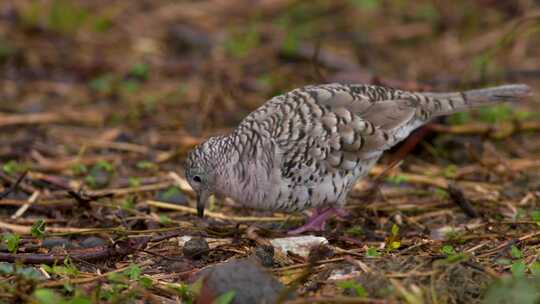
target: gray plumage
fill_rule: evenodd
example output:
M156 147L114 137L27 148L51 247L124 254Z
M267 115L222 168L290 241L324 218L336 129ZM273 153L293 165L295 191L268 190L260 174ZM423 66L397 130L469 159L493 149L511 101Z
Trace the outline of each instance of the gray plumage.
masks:
M345 204L347 194L358 179L366 175L384 151L406 138L411 132L434 117L462 111L472 107L506 101L516 101L529 95L529 87L522 84L505 85L491 88L451 93L418 93L371 85L356 85L326 84L317 86L307 86L272 98L245 118L230 135L209 138L189 153L186 165L186 177L199 196L198 209L202 216L206 199L211 194L227 196L248 207L267 210L297 211L312 207L341 206Z

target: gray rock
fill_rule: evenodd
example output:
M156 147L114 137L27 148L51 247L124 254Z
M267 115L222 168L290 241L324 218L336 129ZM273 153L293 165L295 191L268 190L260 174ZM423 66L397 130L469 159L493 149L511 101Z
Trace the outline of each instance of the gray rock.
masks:
M210 248L207 241L203 238L195 237L185 242L185 243L183 247L183 253L185 257L192 259L196 259L202 257L202 256L207 254Z
M231 291L235 293L234 297L231 303L237 304L260 303L275 303L285 290L284 286L253 259L244 259L240 260L232 260L227 262L210 268L199 273L198 278L203 277L203 287L197 303L212 303L214 299L227 292Z

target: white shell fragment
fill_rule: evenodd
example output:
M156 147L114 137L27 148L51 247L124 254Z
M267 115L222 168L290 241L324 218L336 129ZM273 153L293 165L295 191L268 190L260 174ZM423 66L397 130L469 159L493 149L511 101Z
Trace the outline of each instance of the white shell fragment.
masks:
M270 240L271 243L274 248L281 251L285 254L289 251L297 255L304 257L308 257L309 252L312 247L321 245L328 244L327 238L308 235L309 236L299 236L282 238L278 238Z

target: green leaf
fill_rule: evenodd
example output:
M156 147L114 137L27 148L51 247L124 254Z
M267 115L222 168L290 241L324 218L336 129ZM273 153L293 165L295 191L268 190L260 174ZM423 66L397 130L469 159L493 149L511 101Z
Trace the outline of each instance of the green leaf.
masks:
M449 123L453 125L458 125L465 124L471 121L472 120L471 116L469 112L457 112L459 113L452 114L448 119Z
M502 258L496 260L496 263L500 265L509 265L513 262L510 259Z
M530 215L532 220L536 222L540 222L540 212L539 210L535 210L530 213Z
M99 92L108 94L112 92L113 90L114 75L110 73L106 73L90 81L89 84L90 88L94 90Z
M141 272L142 271L139 265L135 264L131 264L124 272L131 280L137 280L140 278Z
M393 224L391 230L391 234L394 236L398 236L399 234L399 226L395 224Z
M141 181L140 178L136 177L129 177L128 180L128 185L131 187L139 187L141 185Z
M38 303L43 304L55 304L60 303L61 299L61 297L56 293L52 290L48 289L45 289L41 288L43 289L38 289L34 291L33 296L36 299Z
M259 46L261 38L257 24L252 24L246 29L242 31L234 33L225 41L224 46L228 53L234 57L238 58L242 58L249 54L251 50Z
M363 230L361 226L357 225L358 226L354 226L347 229L345 233L348 235L358 237L363 235L364 234Z
M520 259L523 256L521 250L514 245L512 245L511 250L511 254L512 258L516 259Z
M139 280L139 284L144 287L147 288L151 288L153 285L153 280L151 278L147 277L141 277Z
M80 163L76 163L72 165L70 169L71 169L72 174L77 176L85 174L88 172L88 169L86 165Z
M451 179L455 178L457 174L458 168L457 166L452 164L453 165L448 165L443 172L444 177Z
M456 254L456 252L452 245L444 245L441 249L441 253L442 253L448 256L455 254Z
M126 198L122 201L122 208L125 209L134 209L135 205L136 197L134 196L130 196Z
M523 277L527 268L526 264L522 261L518 261L518 262L513 263L511 267L511 271L514 277Z
M387 176L386 179L389 182L398 185L408 181L408 177L402 174L396 174L398 175Z
M373 10L378 8L381 2L378 0L349 0L350 3L360 10Z
M8 233L3 236L3 239L6 244L7 248L9 252L14 253L16 252L19 246L20 241L21 237L20 236L16 234Z
M139 81L133 80L126 80L121 82L121 86L124 91L128 93L134 93L138 91L141 85Z
M376 257L380 256L380 254L375 247L370 247L372 246L368 247L367 251L366 252L366 256L369 257Z
M158 169L158 167L155 163L148 161L138 161L136 165L137 169L144 170L154 170Z
M393 241L389 243L387 249L388 251L392 251L397 249L399 248L401 243L398 241Z
M34 237L41 239L44 237L44 234L46 227L45 223L43 219L39 219L35 222L34 222L31 228L31 235Z
M129 73L132 76L136 77L140 79L145 80L148 78L149 74L149 67L147 64L141 63L137 63L139 64L135 64L131 69Z
M513 113L512 108L506 105L496 105L492 106L479 108L479 112L480 120L489 123L495 123L509 120L513 117Z
M349 280L345 281L341 281L337 283L337 286L342 289L345 290L349 289L354 291L356 295L356 296L361 298L366 297L367 294L365 290L361 284L353 280Z
M12 175L26 171L28 168L28 166L24 164L22 164L14 160L11 160L6 163L2 165L2 167L3 171L7 174Z
M164 214L160 214L159 217L159 222L164 225L167 225L172 223L172 220L168 216Z
M532 274L536 277L540 277L540 262L536 261L529 266L529 268Z
M232 290L231 290L221 295L213 301L213 304L227 304L231 303L234 298L236 294L236 291Z
M114 172L114 167L110 162L103 160L99 160L95 165L96 168L99 168L104 170L108 172Z
M447 191L439 188L436 188L434 191L434 193L437 197L441 199L445 199L449 197L449 195Z

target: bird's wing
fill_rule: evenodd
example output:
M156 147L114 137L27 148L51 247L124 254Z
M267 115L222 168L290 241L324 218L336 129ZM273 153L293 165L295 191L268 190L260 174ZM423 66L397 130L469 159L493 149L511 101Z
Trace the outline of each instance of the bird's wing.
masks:
M411 102L404 98L406 92L399 91L376 86L355 86L331 84L319 86L310 86L298 89L272 99L253 116L255 120L269 124L271 136L282 152L283 166L292 170L301 170L305 167L351 170L362 160L377 156L396 142L396 131L414 118L416 109Z

